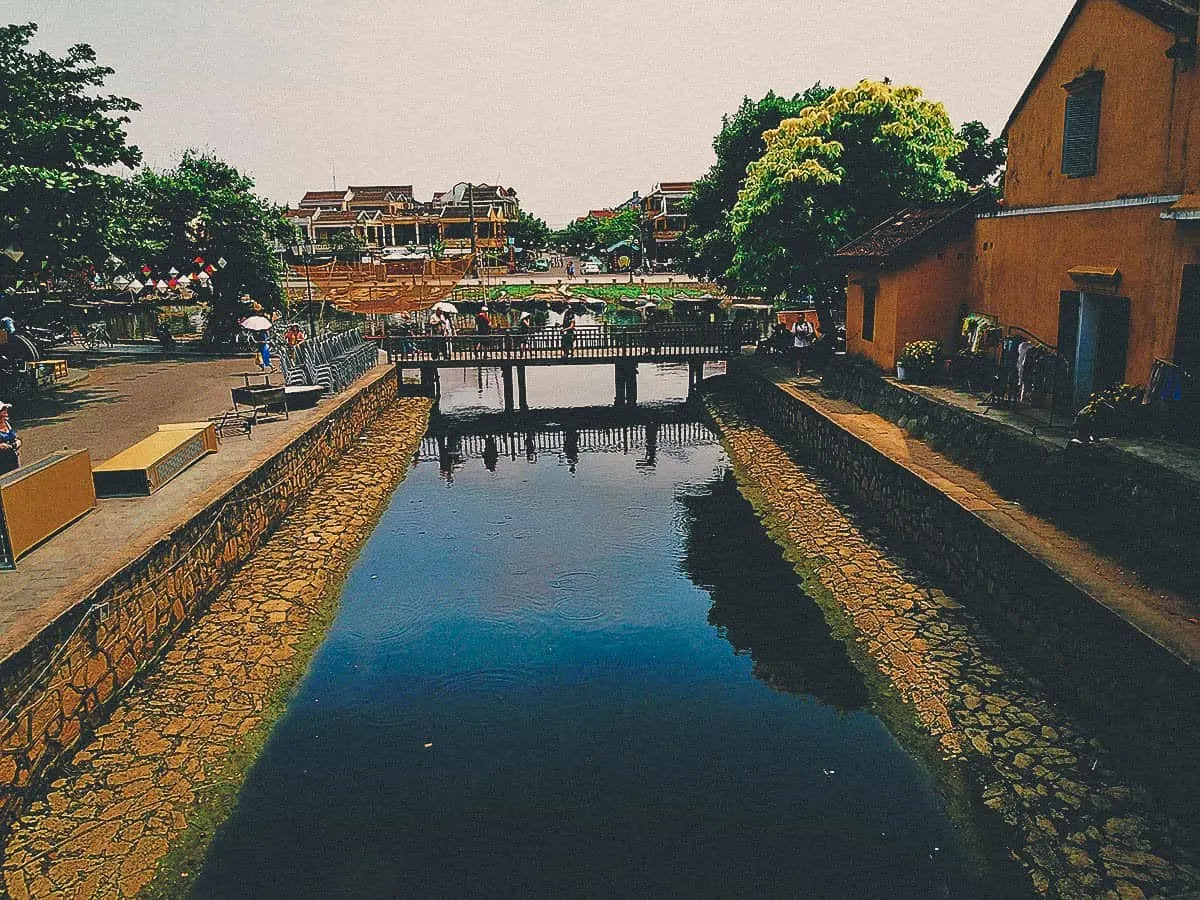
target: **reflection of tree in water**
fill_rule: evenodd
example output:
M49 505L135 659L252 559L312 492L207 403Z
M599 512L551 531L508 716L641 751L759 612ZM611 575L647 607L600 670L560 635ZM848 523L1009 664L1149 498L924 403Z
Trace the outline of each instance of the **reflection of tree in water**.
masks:
M738 492L732 471L712 482L701 492L677 496L684 509L685 546L682 567L693 583L711 593L713 605L707 617L739 654L751 655L754 675L775 690L809 695L834 708L849 710L864 707L869 700L863 680L849 660L844 645L832 637L817 604L800 589L796 573L762 529L748 502Z

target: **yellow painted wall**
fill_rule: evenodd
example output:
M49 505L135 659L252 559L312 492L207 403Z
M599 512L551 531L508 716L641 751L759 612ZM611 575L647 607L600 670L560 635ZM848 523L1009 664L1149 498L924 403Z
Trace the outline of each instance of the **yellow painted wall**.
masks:
M1200 138L1200 64L1180 73L1165 53L1176 41L1172 34L1116 0L1092 0L1084 5L1042 75L1008 126L1009 156L1004 197L1010 208L1090 202L1128 196L1192 192L1200 185L1200 151L1187 149ZM1072 179L1061 173L1064 114L1067 93L1063 86L1089 70L1104 71L1096 175Z
M972 259L972 239L969 237L896 268L854 271L850 274L847 292L847 351L865 357L887 371L895 367L896 358L909 340L939 339L948 354L953 352L958 328L958 313L960 305L972 303L970 270ZM863 298L862 281L874 278L878 280L874 341L865 341L862 337Z
M974 308L996 315L1001 323L1021 325L1049 344L1057 344L1060 291L1078 291L1127 297L1130 301L1130 327L1126 382L1146 384L1153 358L1173 355L1183 264L1200 263L1200 227L1160 219L1164 206L1147 206L978 220L976 224L974 282L969 293L978 299ZM1117 286L1078 283L1067 274L1075 266L1116 266L1121 276Z

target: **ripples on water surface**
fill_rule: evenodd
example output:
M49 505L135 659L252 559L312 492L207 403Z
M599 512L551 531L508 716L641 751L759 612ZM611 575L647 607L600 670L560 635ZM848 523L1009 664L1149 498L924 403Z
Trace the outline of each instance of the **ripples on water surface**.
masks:
M435 461L421 461L402 485L347 581L338 618L246 785L235 814L219 835L197 888L201 896L360 897L789 896L885 897L978 896L980 885L926 773L868 711L863 682L736 489L714 436L679 447L660 435L656 452L595 449L483 460L464 455L450 482ZM642 396L657 400L685 387L684 373L642 371ZM446 389L445 406L480 403L470 379ZM531 371L530 394L563 382ZM612 372L595 375L604 392L584 402L605 402Z

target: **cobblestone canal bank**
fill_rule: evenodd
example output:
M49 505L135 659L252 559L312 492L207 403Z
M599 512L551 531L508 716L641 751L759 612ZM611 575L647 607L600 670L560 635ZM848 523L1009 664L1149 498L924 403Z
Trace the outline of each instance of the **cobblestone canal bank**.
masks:
M146 890L170 895L182 892L211 835L237 791L240 781L328 622L341 578L408 466L427 424L429 400L404 398L385 409L289 513L280 526L214 598L208 611L176 641L160 662L118 703L111 716L80 748L43 798L35 801L13 827L4 850L4 884L11 897L133 897Z
M961 602L895 554L837 499L839 492L743 415L726 385L710 394L708 405L720 428L744 494L757 506L769 531L793 560L808 593L822 603L829 621L856 644L861 663L882 673L904 702L909 713L935 740L947 764L965 772L978 802L994 815L1000 840L1025 870L1036 893L1064 897L1181 897L1200 893L1200 879L1191 848L1178 839L1171 823L1156 817L1153 802L1137 786L1122 780L1104 747L1051 702L1039 684L1007 659Z

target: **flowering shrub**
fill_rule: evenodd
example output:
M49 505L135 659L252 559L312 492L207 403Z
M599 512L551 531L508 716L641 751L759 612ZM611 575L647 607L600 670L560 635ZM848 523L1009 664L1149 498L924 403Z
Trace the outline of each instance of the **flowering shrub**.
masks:
M940 364L942 356L942 346L939 340L923 340L919 341L908 342L897 360L898 364L904 367L923 370L933 369Z
M1075 421L1075 429L1083 436L1093 438L1103 436L1118 436L1137 433L1145 417L1143 402L1144 388L1134 385L1122 384L1112 386L1092 394L1088 402L1079 412Z

